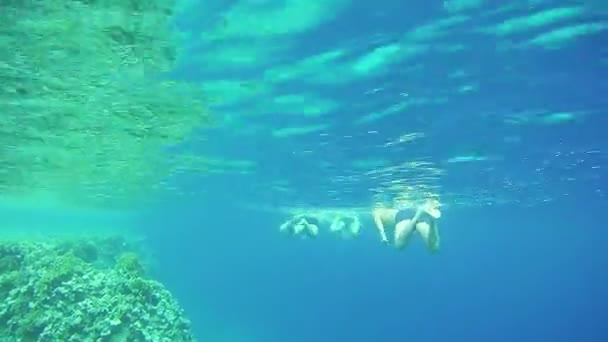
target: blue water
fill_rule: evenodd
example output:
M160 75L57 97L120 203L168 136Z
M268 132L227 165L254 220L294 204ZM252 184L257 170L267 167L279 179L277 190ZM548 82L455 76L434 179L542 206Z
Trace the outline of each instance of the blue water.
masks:
M347 341L373 341L383 339L426 341L514 341L546 340L551 341L604 341L608 335L605 326L608 304L606 294L608 253L605 248L608 236L596 221L602 206L592 206L582 210L580 204L566 202L532 209L512 206L498 208L458 210L446 213L442 234L444 247L440 254L429 257L420 243L414 243L405 254L384 248L370 231L360 240L350 242L321 237L318 241L291 241L278 236L273 228L279 218L239 210L226 217L216 216L231 207L187 208L159 214L161 228L156 233L162 279L178 296L195 325L196 332L201 338L217 336L218 331L229 330L230 341Z
M608 140L605 136L608 83L608 31L580 36L556 48L533 47L500 49L508 43L521 43L551 29L589 22L607 22L608 16L601 2L534 1L502 14L485 15L506 2L486 1L483 6L464 12L470 19L432 41L431 50L415 58L387 65L388 71L373 77L334 84L307 82L305 77L282 83L271 95L311 92L338 102L344 106L321 119L286 115L270 107L261 115L246 115L252 109L269 102L266 93L239 104L211 106L218 118L238 118L241 128L251 127L251 134L237 134L230 124L198 131L207 141L181 145L174 150L255 162L255 171L249 174L184 175L169 180L183 189L202 191L190 201L168 198L145 213L140 222L159 261L155 275L172 290L192 320L196 334L203 341L467 341L608 341L608 237L602 217L608 208L605 191ZM185 56L171 77L196 82L229 78L245 79L263 87L265 70L347 45L356 57L384 44L395 42L412 28L448 17L440 1L378 1L354 1L335 17L312 29L275 40L277 45L289 42L289 48L268 62L253 66L209 69L196 58L215 51L200 40L236 2L214 1L193 6L177 21L179 30L190 33ZM419 239L401 253L381 244L369 217L365 216L362 237L348 242L324 235L313 241L286 238L277 232L286 216L273 208L305 206L370 208L374 201L372 189L385 189L384 200L390 200L395 195L384 182L425 175L397 172L377 178L351 167L353 159L385 160L385 167L419 159L431 163L444 172L428 182L446 205L441 221L442 249L436 256L427 253ZM589 5L589 14L522 32L501 40L475 30L560 5ZM405 98L402 92L414 98L448 99L411 108L364 125L354 124L361 116L392 106ZM279 139L271 135L272 129L308 123L332 123L320 132ZM552 113L574 113L574 120L551 120L528 113L524 124L508 124L511 115L540 110ZM425 132L426 139L388 147L386 143L410 132ZM463 44L464 50L449 54L432 49L442 43ZM288 180L291 192L276 192L270 185L276 180ZM457 70L467 70L465 81L445 76ZM455 92L467 83L476 87L469 94ZM288 1L257 1L261 7ZM406 71L420 65L421 72ZM256 43L256 37L241 42Z
M110 215L101 208L68 212L44 191L23 204L0 200L2 235L38 237L49 231L77 235L88 230L101 234L131 233L147 246L145 261L152 260L150 276L163 282L183 307L200 341L258 342L489 341L608 341L608 234L603 216L608 210L607 178L608 158L608 6L605 0L453 0L441 1L403 0L183 0L173 25L180 38L180 58L174 70L152 78L183 80L202 90L213 125L194 128L186 142L162 150L167 156L208 158L203 171L176 172L150 187L163 189L151 204L118 209ZM418 235L402 252L382 243L369 214L375 205L398 206L403 198L419 203L429 197L441 199L441 251L429 254ZM351 240L337 238L322 224L317 239L303 239L282 235L278 229L294 210L357 210L363 224L361 236ZM36 183L44 183L44 176L35 171ZM217 82L233 82L223 91ZM561 9L561 17L546 14ZM382 58L372 52L390 52Z
M176 172L140 190L161 189L133 207L72 209L61 202L97 188L75 189L90 177L117 192L137 187L137 174L114 183L117 173L108 166L129 163L104 154L99 159L63 156L67 149L48 127L28 130L50 139L30 144L15 130L0 151L0 173L4 174L0 204L0 232L3 238L124 234L135 241L152 278L160 280L177 298L200 341L228 342L521 341L608 342L608 234L603 216L608 210L608 137L608 0L373 0L182 0L174 22L181 50L176 68L167 73L150 75L151 83L163 78L186 82L199 90L213 124L193 128L185 142L158 151L172 160L202 158L208 170ZM402 252L382 243L369 214L374 205L396 206L403 197L414 202L436 197L442 202L441 251L429 254L418 235ZM349 241L330 234L324 223L316 240L283 235L278 228L296 210L356 210L363 224L361 236ZM24 184L47 186L17 199L5 198L5 189L20 190L9 181L31 176ZM9 110L9 121L23 126L44 117L35 111L21 118L19 110ZM152 177L142 158L121 168ZM11 106L10 92L24 92L13 79L0 96ZM76 146L86 133L71 129L71 118L57 135L78 134ZM32 68L32 97L46 88ZM29 27L41 18L8 24L9 31ZM112 133L125 145L131 134L123 126ZM7 55L6 70L23 58L20 52ZM373 63L360 63L376 51L390 52ZM59 157L56 168L45 175L41 166ZM134 70L121 75L111 75L110 80L129 81ZM136 125L158 122L132 115ZM101 188L90 197L113 198ZM56 32L71 31L72 17ZM170 130L166 129L149 144L154 146ZM53 48L40 38L40 51ZM171 125L168 112L159 121ZM134 147L150 151L141 140ZM64 193L53 194L57 181ZM105 167L93 173L92 162ZM73 15L86 7L75 4ZM118 12L103 18L116 21Z

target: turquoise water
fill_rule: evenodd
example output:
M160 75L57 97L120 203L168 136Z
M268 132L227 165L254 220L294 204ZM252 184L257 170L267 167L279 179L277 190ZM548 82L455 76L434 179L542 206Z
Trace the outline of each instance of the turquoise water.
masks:
M398 1L359 2L227 1L195 5L179 24L193 36L191 50L174 76L192 80L216 80L204 86L218 98L214 108L224 124L208 134L207 142L182 147L220 157L254 161L254 170L174 179L181 187L207 193L191 203L171 202L156 210L146 227L154 226L162 267L160 274L184 301L201 337L231 341L539 341L605 341L607 265L606 235L598 219L605 208L606 126L606 31L592 29L594 24L606 25L606 6L599 2L555 1L452 1L446 2ZM441 221L442 249L438 255L428 255L419 239L401 253L381 244L368 212L374 203L390 204L401 195L416 197L424 193L439 193L445 208ZM364 222L361 239L346 242L322 232L316 241L291 240L277 234L277 228L286 218L284 211L294 207L319 208L358 208ZM288 17L305 6L308 12Z
M51 193L25 202L3 201L0 214L12 235L118 231L142 240L153 259L150 276L161 281L182 305L199 341L264 341L608 341L608 238L601 215L607 210L606 177L608 140L605 136L608 80L608 5L598 0L532 0L511 2L483 0L411 1L216 0L180 2L173 22L178 33L180 50L175 67L152 78L188 83L207 109L211 122L202 124L190 115L160 122L187 134L152 151L170 162L157 181L139 158L151 149L135 149L127 154L132 142L126 140L108 154L131 166L109 172L120 179L143 174L143 187L163 190L139 196L126 207L74 209L60 204ZM429 198L439 198L443 208L439 224L441 251L431 255L417 235L402 252L381 242L370 213L375 206L400 207L422 203ZM310 240L279 233L279 226L298 211L317 213L353 212L360 216L363 231L356 239L342 239L329 232L327 224L321 224L319 236ZM174 93L153 92L160 100ZM79 192L93 189L73 182ZM174 103L191 108L188 101Z

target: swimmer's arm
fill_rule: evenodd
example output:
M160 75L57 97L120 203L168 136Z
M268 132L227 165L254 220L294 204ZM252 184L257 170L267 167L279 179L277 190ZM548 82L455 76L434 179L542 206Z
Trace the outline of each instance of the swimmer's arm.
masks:
M416 213L412 219L411 220L412 224L416 224L420 219L420 218L425 212L425 208L423 207L419 207L416 212Z
M416 214L410 219L407 222L403 227L403 231L411 231L417 225L420 218L424 212L424 210L422 207L418 208Z
M337 216L336 216L332 222L330 228L331 231L336 231L340 230L339 224L341 217Z
M412 219L411 218L411 223L412 225L416 225L420 219L422 215L424 215L427 211L426 212L426 207L423 206L418 208L416 213ZM437 224L437 219L431 215L427 214L428 220L430 225L434 228L436 228Z
M375 213L373 214L374 218L374 222L376 226L379 231L383 242L388 242L388 240L386 234L385 229L383 225L382 221L379 214Z

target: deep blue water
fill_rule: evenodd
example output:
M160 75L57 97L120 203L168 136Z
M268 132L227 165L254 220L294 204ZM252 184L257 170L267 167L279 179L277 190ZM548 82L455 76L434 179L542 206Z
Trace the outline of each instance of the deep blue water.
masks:
M389 71L377 76L338 84L315 84L298 78L242 104L212 107L215 116L236 116L244 127L262 126L262 131L240 136L230 125L195 132L207 136L204 143L187 143L174 149L204 155L253 161L257 166L251 174L188 175L170 179L181 188L206 191L187 202L170 198L143 215L141 224L160 260L155 274L178 296L202 341L256 341L608 341L608 237L602 217L608 208L605 191L608 140L605 136L608 84L606 67L608 31L586 35L557 48L498 49L498 37L476 33L475 28L499 23L506 19L577 2L539 1L499 15L484 15L503 2L487 1L483 7L465 12L470 18L430 44L461 43L466 49L449 55L431 51L407 61L388 65ZM383 187L382 182L352 168L354 159L384 159L389 167L410 160L426 160L446 172L431 182L447 203L441 221L442 251L429 256L418 239L402 253L381 244L369 218L365 217L362 237L347 242L323 235L313 242L282 237L277 228L287 218L279 212L258 210L248 207L365 207L373 204L370 188ZM289 40L292 47L278 57L284 63L327 51L348 41L357 57L383 44L396 41L408 30L447 16L439 1L381 1L352 3L335 18L301 34L280 38L277 43ZM214 52L198 39L234 2L215 2L194 7L178 21L180 29L192 33L187 55L171 76L195 82L237 77L264 84L264 72L276 66L276 61L240 68L212 69L197 63L196 57ZM320 121L268 110L262 115L246 116L253 104L269 101L264 97L312 91L346 105L321 119L332 124L320 132L281 139L272 136L271 129ZM448 102L423 105L361 126L354 123L359 117L402 101L402 91L416 98L448 98ZM522 42L550 29L588 22L607 22L607 12L590 10L589 14L514 35L509 40ZM584 112L571 121L541 124L533 114L528 114L529 124L506 124L510 116L527 111ZM385 143L409 132L425 132L425 140L387 148ZM473 154L489 157L485 161L454 163L449 158ZM288 180L292 193L280 193L268 186L275 180ZM445 76L460 68L472 74L465 83ZM472 94L458 95L454 90L465 84L480 85ZM407 74L408 67L423 65L422 72ZM370 96L364 93L377 87L384 90ZM393 179L410 177L395 172Z
M274 228L281 218L220 206L187 207L159 212L155 218L159 229L155 234L159 260L160 277L176 294L195 324L196 331L201 338L213 338L218 330L229 329L232 340L299 341L373 341L383 339L427 341L469 341L473 340L512 341L550 340L555 341L604 341L608 335L604 324L608 309L606 293L608 258L608 235L596 220L604 206L564 202L530 209L513 206L456 210L446 213L442 227L443 249L440 254L429 256L417 240L405 254L382 247L374 233L368 232L358 241L342 241L328 237L313 241L290 240L277 235Z

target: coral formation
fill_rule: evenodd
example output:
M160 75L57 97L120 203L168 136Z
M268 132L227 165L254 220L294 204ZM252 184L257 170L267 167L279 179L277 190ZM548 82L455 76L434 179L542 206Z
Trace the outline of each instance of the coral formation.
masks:
M189 322L173 297L159 282L145 278L143 268L136 254L128 252L115 257L115 263L100 262L103 258L95 243L84 241L73 241L57 243L45 242L0 242L0 341L16 341L80 341L165 341L169 342L194 341Z

